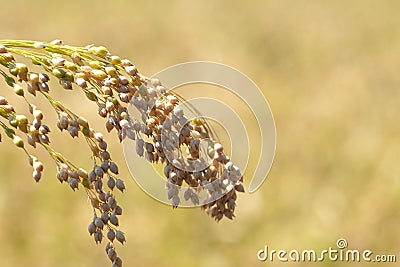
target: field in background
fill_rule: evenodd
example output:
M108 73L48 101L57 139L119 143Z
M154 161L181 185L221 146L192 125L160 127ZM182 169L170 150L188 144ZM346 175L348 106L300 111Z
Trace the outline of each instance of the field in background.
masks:
M114 1L109 3L98 1L3 1L0 22L0 38L50 40L58 38L69 44L85 46L92 43L108 47L112 53L131 59L143 74L150 75L172 65L188 61L203 60L220 62L241 70L257 83L269 101L277 125L277 150L274 164L266 182L254 195L240 195L235 220L215 223L198 209L172 209L153 200L138 189L124 164L122 149L114 135L107 137L115 161L120 162L121 174L126 180L127 192L119 198L125 210L120 222L128 241L123 249L118 249L124 260L124 266L188 266L199 267L258 266L281 266L282 263L259 263L255 253L266 245L274 249L312 249L321 250L336 246L336 240L341 237L346 238L351 249L368 249L381 254L399 254L400 232L398 228L400 217L400 126L399 122L400 80L400 1L252 1L250 5L240 1ZM103 251L103 246L96 246L86 229L92 215L83 190L73 192L55 179L55 166L43 151L36 152L45 165L45 171L40 184L34 184L26 157L5 138L0 145L0 255L2 266L108 266L109 262ZM89 151L64 133L56 133L55 116L47 115L46 120L53 130L50 135L55 147L75 162L91 164ZM91 104L82 107L83 93L64 91L53 85L54 94L90 120L95 128L105 132L104 123L96 114L96 107ZM0 81L0 95L14 100L11 90ZM339 263L324 262L317 266L343 266ZM42 100L46 114L53 114L48 105ZM308 266L310 263L297 263L296 266ZM25 106L21 101L16 110Z

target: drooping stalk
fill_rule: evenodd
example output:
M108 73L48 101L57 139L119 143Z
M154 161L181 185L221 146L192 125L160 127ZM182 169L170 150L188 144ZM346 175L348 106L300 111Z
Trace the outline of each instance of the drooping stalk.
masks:
M115 250L115 239L123 244L126 240L123 232L118 230L119 222L118 217L123 213L112 192L116 188L122 192L126 189L124 183L118 176L120 171L107 150L108 146L102 133L94 130L86 119L70 109L61 101L54 98L48 83L50 79L58 80L60 87L69 90L82 90L89 101L95 102L98 108L97 113L106 120L105 126L108 132L115 131L120 142L126 138L136 140L136 153L151 162L163 164L167 182L168 196L174 208L179 206L182 195L187 200L192 201L194 205L201 205L217 222L224 217L232 219L236 205L236 191L243 192L242 175L240 171L224 153L222 145L216 142L216 133L206 121L200 118L189 121L179 106L180 104L187 105L182 97L166 89L159 80L149 78L141 74L131 61L111 54L105 47L92 45L84 47L79 47L64 45L58 40L49 43L26 40L0 40L0 73L9 87L29 105L30 115L18 114L5 98L0 97L0 124L6 135L13 139L15 145L24 149L33 168L33 177L38 182L42 177L43 165L24 147L24 142L14 131L22 133L26 136L27 143L35 148L38 143L48 152L55 162L57 169L57 178L62 183L66 183L74 190L83 187L91 203L94 217L87 229L97 243L101 243L105 236L108 240L105 250L114 267L123 264ZM52 148L49 137L50 127L45 124L43 112L25 97L26 93L46 99L53 108L57 116L57 128L61 131L67 131L72 138L84 137L92 154L93 167L88 171L71 162L63 155ZM206 139L209 143L208 154L212 155L212 162L205 162L200 153L200 142ZM142 118L135 118L127 111L131 103L140 113ZM208 197L204 203L199 203L199 191L207 191ZM18 60L22 57L31 60L33 66L29 67ZM195 107L189 106L189 111L200 116ZM180 192L184 182L188 187L184 193ZM186 157L181 151L185 146L188 152ZM179 158L174 157L174 150L178 150Z

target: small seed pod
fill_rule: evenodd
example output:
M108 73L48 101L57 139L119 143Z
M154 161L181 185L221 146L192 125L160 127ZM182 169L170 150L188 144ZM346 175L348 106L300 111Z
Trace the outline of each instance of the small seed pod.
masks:
M94 186L97 191L102 191L103 187L103 183L101 179L100 179L98 181L97 179L94 183Z
M227 209L225 209L223 213L225 217L226 217L232 220L234 216L233 212L231 210Z
M151 86L156 87L161 85L161 83L158 78L151 78L150 81Z
M143 134L148 135L146 136L151 136L152 134L152 129L146 125L144 124L143 124L144 126L141 130Z
M94 174L95 173L97 177L102 178L104 176L104 172L102 168L99 166L95 166L94 170Z
M15 65L15 69L16 68L18 73L18 77L22 80L26 81L28 80L27 75L28 71L28 67L25 64L21 63L16 63Z
M103 162L102 160L101 167L105 173L108 171L109 167L109 162L106 160L104 160Z
M245 190L242 184L238 183L239 184L236 184L234 188L235 188L236 191L244 193L245 191Z
M90 235L94 234L96 230L96 227L94 223L92 221L88 226L88 231Z
M180 199L179 196L176 195L172 197L171 203L173 207L173 208L177 208L178 207L180 203Z
M123 181L120 179L116 179L116 186L122 193L125 189L125 186Z
M141 124L139 122L135 121L133 124L133 129L137 132L139 132L141 128Z
M96 218L94 222L95 226L101 229L103 229L104 225L104 223L102 219L100 218Z
M2 56L6 62L14 61L15 59L13 55L11 53L7 52L7 53L2 54Z
M117 230L115 235L117 240L122 244L125 244L123 243L127 241L126 240L124 234L124 233L119 230Z
M43 82L38 84L39 90L47 93L49 92L49 85L48 87L47 83Z
M54 66L59 67L64 66L65 59L61 57L55 57L51 59L51 62Z
M152 129L154 129L154 128L156 125L156 120L153 118L148 118L146 122L148 127Z
M109 217L108 212L103 212L101 215L101 220L105 223L103 224L107 224L109 220Z
M107 112L110 112L114 110L115 108L115 106L113 102L111 102L107 101L106 103L105 110L106 108Z
M50 141L47 135L42 134L40 135L39 136L40 142L47 144L51 143L50 142Z
M116 69L114 68L116 67L108 66L104 68L104 69L108 75L109 75L113 77L117 76L117 74L118 74Z
M77 81L75 81L78 86L82 88L87 88L87 84L86 80L80 77L75 80Z
M36 148L36 144L35 139L31 136L33 135L28 134L27 137L28 144L34 147L35 148Z
M174 106L173 113L174 115L180 119L181 118L184 116L184 112L182 108L180 106L176 106L175 108Z
M104 71L96 69L94 69L91 71L91 75L94 79L101 80L105 80L103 79L107 78L107 74Z
M111 242L107 242L106 246L105 247L106 254L107 252L108 254L108 250L114 247L113 243Z
M73 178L70 177L68 180L68 182L71 188L75 191L75 189L79 188L78 187L78 183L77 179Z
M117 215L122 215L122 208L121 207L117 205L114 210L114 213Z
M216 205L219 211L224 212L225 208L225 203L221 200L223 199L220 199L216 201Z
M197 194L193 193L191 196L191 200L194 205L199 205L199 198Z
M128 59L125 59L121 60L121 61L120 65L124 67L129 66L133 66L133 63Z
M29 75L29 79L31 83L35 83L36 84L40 82L39 77L40 76L36 73L30 73Z
M75 171L71 171L69 174L70 177L76 179L78 179L78 173Z
M114 198L114 196L112 192L108 191L107 193L106 191L106 199L108 200L110 198Z
M69 61L65 61L64 64L65 68L69 70L74 72L78 71L78 66L74 63Z
M100 149L102 150L106 150L107 148L107 142L103 140L100 140L98 144Z
M189 188L185 190L184 195L184 199L187 201L190 199L193 193L193 191Z
M122 262L121 258L117 257L113 263L112 267L116 266L117 267L122 267Z
M114 209L117 205L117 203L114 197L109 197L107 200L107 205L111 208L109 209Z
M39 89L37 85L38 84L34 84L28 83L26 89L28 92L29 93L35 96L36 96L36 90L38 90Z
M64 181L58 172L57 171L56 177L60 182L61 183L65 182Z
M122 130L118 130L118 137L120 142L122 142L125 138L126 136L125 129L120 129Z
M78 128L73 126L69 126L68 130L71 136L71 137L75 138L73 137L78 137Z
M67 90L71 90L72 89L72 85L71 81L63 79L59 81L60 85L65 89Z
M50 132L50 130L48 126L46 125L41 125L38 130L40 132L38 133L45 134L46 134Z
M63 119L59 119L57 123L57 127L61 130L60 131L68 129L68 119L61 118Z
M13 88L15 93L19 96L24 96L24 91L22 87L18 84L14 84Z
M7 53L7 48L5 46L1 45L0 46L0 53Z
M67 181L68 179L68 175L69 177L68 171L64 169L61 169L59 172L59 174L61 178L63 181Z
M109 218L110 223L116 226L119 226L119 222L116 214L113 212L110 216L110 220Z
M40 172L36 170L34 170L32 175L33 175L34 180L37 182L39 182L41 178L41 172Z
M218 213L217 213L215 217L214 217L217 222L218 222L223 218L224 214L220 212Z
M128 129L124 132L126 132L126 135L129 139L134 140L136 139L136 135L134 131L132 129Z
M112 173L116 174L120 173L118 171L118 167L114 162L110 162L110 164L109 168Z
M0 105L7 105L8 103L8 101L2 96L0 96Z
M133 76L137 74L137 70L135 66L127 66L126 68L125 66L125 70L129 75Z
M116 184L114 179L111 177L110 176L107 182L107 186L111 189L109 190L113 190Z
M104 202L106 202L107 198L107 196L105 192L100 192L98 195L100 200Z
M115 238L115 232L114 230L110 228L107 234L107 238L111 241L109 242L113 242Z
M100 203L100 209L105 212L107 212L111 209L110 208L107 203Z
M100 157L101 156L103 160L110 160L111 157L108 151L103 151L100 153Z
M170 103L173 105L177 104L178 103L178 99L173 95L169 95L168 94L167 99L169 102Z
M94 171L90 171L92 172L89 172L88 177L89 182L91 183L95 181L96 179L96 175Z
M123 119L119 121L119 124L121 128L125 129L129 128L130 125L128 120L124 119Z
M148 142L146 142L145 145L146 150L149 154L150 153L154 152L154 148L153 144L152 144Z
M72 119L69 119L68 121L70 125L70 126L78 128L78 124L76 120Z
M103 235L101 230L97 230L94 234L94 239L96 243L97 244L98 244L102 242Z
M236 206L235 200L231 199L229 199L227 203L227 205L228 209L234 211Z
M213 207L212 209L211 207L210 214L213 218L214 217L219 213L219 211L217 207Z
M27 134L28 132L28 128L27 124L20 124L22 123L18 124L18 129L23 132Z
M43 163L38 161L34 161L33 163L33 167L36 171L41 172L42 172L44 168Z
M136 153L141 157L143 156L144 152L144 140L142 139L138 139L136 142Z
M117 259L117 254L115 250L112 248L110 248L107 253L108 257L112 262L115 261L116 257Z
M33 110L33 115L35 118L35 119L39 120L39 121L43 119L43 114L41 110L40 110L37 109Z
M104 137L102 133L100 132L96 132L95 134L94 132L94 137L96 140L96 141L100 142L104 140Z
M169 189L168 188L167 196L169 200L173 198L172 197L176 195L176 193L177 193L175 188L173 187Z
M122 75L118 77L119 83L122 85L127 85L129 84L129 80L124 76L122 76Z
M54 41L53 39L50 43L50 44L55 45L61 45L62 44L62 40L56 39Z
M24 148L24 144L23 140L19 137L15 135L14 135L13 139L13 143L18 147L20 148Z

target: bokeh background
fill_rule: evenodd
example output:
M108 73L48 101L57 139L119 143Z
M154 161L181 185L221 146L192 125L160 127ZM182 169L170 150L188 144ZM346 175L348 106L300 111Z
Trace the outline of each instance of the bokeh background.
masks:
M124 266L189 266L200 267L310 265L306 263L259 262L255 254L266 245L273 249L311 249L320 250L335 247L337 238L346 238L351 249L369 249L378 254L396 254L399 258L400 240L399 222L400 218L400 104L400 1L329 1L321 0L299 1L167 1L7 1L1 0L0 39L32 39L49 41L58 38L68 44L84 46L92 43L108 47L113 53L131 59L143 74L150 75L174 64L196 60L216 61L237 68L249 76L263 91L275 116L277 131L277 149L274 164L266 182L254 195L244 194L239 197L235 220L216 223L198 209L172 209L153 200L137 187L124 164L122 148L112 135L108 138L114 158L120 165L128 190L118 197L124 209L120 227L126 232L128 243L117 249L124 260ZM5 139L0 145L0 266L108 266L109 262L104 252L104 246L96 246L87 233L87 225L93 216L83 191L73 192L64 184L60 185L55 176L55 167L49 157L39 149L36 153L45 164L45 173L39 185L34 183L25 155ZM75 162L90 166L90 152L79 142L55 131L55 116L45 102L38 100L55 132L50 135L54 146ZM103 121L97 116L95 107L82 101L83 94L53 88L54 95L89 119L96 128L104 130ZM2 81L0 94L18 102ZM343 266L344 263L325 261L318 266ZM19 102L15 107L21 111L26 106ZM349 266L365 266L349 262Z

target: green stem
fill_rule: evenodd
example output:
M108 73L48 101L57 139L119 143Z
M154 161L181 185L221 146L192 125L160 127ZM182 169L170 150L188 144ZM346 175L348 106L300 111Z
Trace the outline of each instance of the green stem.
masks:
M44 48L36 47L35 46L38 42L27 40L0 40L0 44L6 46L7 48L12 47L26 48L38 50L44 50L51 53L56 53L72 57L73 53L78 52L82 58L87 61L97 60L102 62L103 64L107 64L108 62L104 60L97 58L90 54L88 49L83 47L74 47L66 45L61 45L53 44L45 42L41 42L44 46Z

